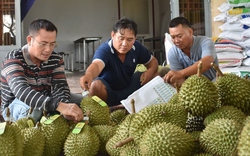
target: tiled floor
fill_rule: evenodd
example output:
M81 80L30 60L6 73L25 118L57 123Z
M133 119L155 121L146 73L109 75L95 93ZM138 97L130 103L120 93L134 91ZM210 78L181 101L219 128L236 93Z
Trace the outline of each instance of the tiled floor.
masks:
M83 91L83 90L80 85L80 77L83 76L84 72L75 71L73 72L69 71L65 71L66 76L68 84L70 88L70 91L74 93L82 93Z

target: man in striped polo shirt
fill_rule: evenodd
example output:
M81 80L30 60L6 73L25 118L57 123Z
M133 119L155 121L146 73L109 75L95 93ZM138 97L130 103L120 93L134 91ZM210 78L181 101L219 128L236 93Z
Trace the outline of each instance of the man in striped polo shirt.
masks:
M28 44L21 48L10 51L5 58L2 64L1 75L1 80L2 100L1 109L3 117L6 119L6 108L9 107L11 115L14 121L27 116L29 109L34 108L33 112L31 116L37 121L40 120L43 111L52 112L59 112L67 119L76 122L83 120L83 112L76 103L71 103L70 99L76 99L71 97L71 96L64 72L64 61L60 55L53 51L56 45L57 29L55 25L49 21L44 19L36 19L30 25L29 30L29 34L26 39Z

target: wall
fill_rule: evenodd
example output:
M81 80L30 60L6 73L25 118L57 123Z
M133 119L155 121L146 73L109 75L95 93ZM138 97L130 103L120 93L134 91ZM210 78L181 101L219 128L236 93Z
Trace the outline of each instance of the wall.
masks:
M30 23L35 19L40 18L44 18L49 20L53 22L57 27L59 32L58 33L57 41L59 46L54 50L59 51L74 51L74 46L73 41L81 37L90 37L101 36L103 42L110 38L110 33L112 29L113 24L118 20L118 0L75 0L71 1L67 0L36 0L32 7L22 22L22 31L21 29L22 39L21 43L22 45L26 44L26 37L28 34L28 28ZM164 36L165 32L168 30L167 26L170 19L170 11L169 0L152 0L154 3L155 27L155 37ZM0 60L4 57L9 50L7 48L4 52L0 51ZM95 44L96 46L99 44Z
M57 41L59 46L56 49L56 51L74 51L73 41L79 38L84 37L93 37L97 36L103 37L102 40L103 41L107 40L110 36L110 31L111 33L113 23L118 19L118 5L117 0L76 0L72 1L66 0L36 0L33 6L29 12L26 16L23 22L23 39L22 44L26 43L25 37L27 36L28 32L28 27L31 22L35 19L40 18L45 18L53 22L57 26L58 30L58 34Z
M214 37L218 36L221 32L218 28L224 23L222 22L215 21L217 22L215 22L213 18L221 13L220 12L218 9L219 6L225 2L227 1L225 0L215 0L217 1L212 0L211 3L211 14L212 20L211 18L212 22L212 37Z
M58 28L59 31L57 40L59 45L56 50L61 51L74 51L73 41L83 36L88 37L94 36L99 36L103 37L102 42L106 41L110 37L110 33L112 29L113 24L117 21L118 17L118 0L76 0L72 1L66 0L36 0L33 6L29 12L26 16L23 22L23 39L22 44L26 43L25 37L28 33L28 26L31 21L37 18L45 18L52 21ZM170 11L165 8L169 7L169 2L162 0L154 0L155 8L155 36L163 36L161 28L162 25L166 25L167 21L170 17ZM168 18L165 14L169 14ZM165 24L162 23L164 20Z

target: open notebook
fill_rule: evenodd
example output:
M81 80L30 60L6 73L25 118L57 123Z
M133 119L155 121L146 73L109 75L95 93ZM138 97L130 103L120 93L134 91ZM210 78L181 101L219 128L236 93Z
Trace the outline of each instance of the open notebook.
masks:
M174 87L167 83L165 83L163 79L159 76L157 76L149 82L139 89L137 90L128 97L128 98L121 101L122 105L126 108L129 113L132 113L132 107L131 102L132 98L135 102L134 104L136 113L145 107L149 105L156 104L164 103L168 102L171 98L176 92L176 90Z

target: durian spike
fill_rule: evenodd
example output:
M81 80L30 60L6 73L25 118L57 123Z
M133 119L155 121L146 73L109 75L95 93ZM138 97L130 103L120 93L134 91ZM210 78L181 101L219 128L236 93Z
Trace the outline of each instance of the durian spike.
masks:
M224 77L224 75L217 65L213 63L211 63L211 64L216 71L217 71L218 75L222 77L223 75Z
M131 99L131 106L133 115L135 112L136 114L135 107L135 100L133 99Z
M114 148L121 147L126 144L134 140L133 137L129 137L121 141L116 143L114 146Z
M201 77L202 71L201 73L202 69L202 63L201 60L198 64L197 75L199 77Z

